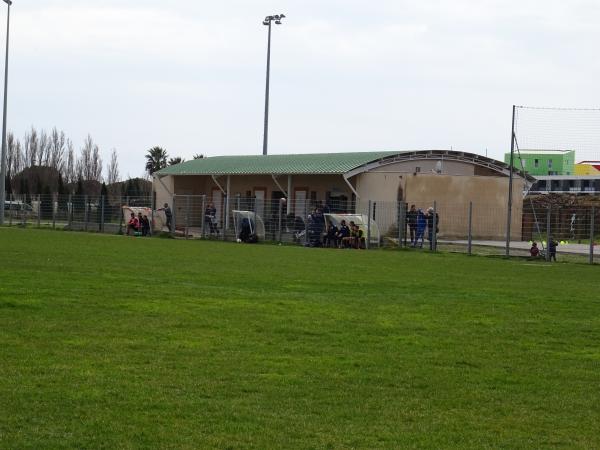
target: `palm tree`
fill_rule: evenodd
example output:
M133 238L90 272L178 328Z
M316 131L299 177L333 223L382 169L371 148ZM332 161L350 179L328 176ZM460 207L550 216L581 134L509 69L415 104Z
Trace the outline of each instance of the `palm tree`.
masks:
M168 165L170 166L174 165L179 164L185 161L186 160L180 157L169 158Z
M155 172L161 170L167 166L167 161L168 153L162 148L157 146L152 148L147 151L145 168L147 172L151 175Z
M193 157L194 160L199 159L203 159L205 157L204 154L195 154Z

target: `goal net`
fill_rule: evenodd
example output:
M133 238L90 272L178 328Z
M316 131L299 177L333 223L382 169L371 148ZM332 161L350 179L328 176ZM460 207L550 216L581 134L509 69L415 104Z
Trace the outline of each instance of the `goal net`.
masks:
M234 227L237 239L245 240L249 236L254 235L260 240L265 240L265 227L262 218L253 211L233 210Z

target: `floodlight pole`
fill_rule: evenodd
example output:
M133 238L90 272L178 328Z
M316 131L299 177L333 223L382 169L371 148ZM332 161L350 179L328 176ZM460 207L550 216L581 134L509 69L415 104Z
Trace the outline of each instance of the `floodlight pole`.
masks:
M516 106L513 104L512 115L511 147L509 167L509 176L508 199L508 203L506 235L506 243L505 256L508 257L510 256L510 247L511 231L512 213L513 191L513 175L514 171L513 167L514 161L514 154L515 132L515 118Z
M270 65L271 43L271 25L274 20L276 24L281 24L281 19L285 18L284 13L279 15L267 16L263 22L263 25L268 26L268 38L267 59L266 78L265 101L264 126L263 143L263 155L267 155L268 139L268 128L269 106L270 75Z
M9 42L10 18L10 7L12 4L12 0L3 0L7 5L7 19L6 42L5 66L4 87L3 119L2 138L2 144L0 168L0 225L4 225L5 194L6 167L7 153L6 131L7 117L7 92L8 70Z

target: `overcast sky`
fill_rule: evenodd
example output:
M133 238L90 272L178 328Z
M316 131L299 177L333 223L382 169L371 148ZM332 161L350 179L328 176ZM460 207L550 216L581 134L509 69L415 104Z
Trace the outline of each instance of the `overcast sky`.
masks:
M600 4L597 0L419 0L319 0L272 1L224 0L213 2L198 0L48 0L31 2L12 0L8 128L21 137L29 127L63 129L79 148L88 132L100 146L106 161L111 148L118 149L122 176L142 174L146 149L157 145L166 148L170 156L261 154L267 29L260 24L266 14L286 13L284 24L273 28L269 153L294 153L452 148L500 158L510 143L511 105L598 107L600 103L600 60L598 56Z

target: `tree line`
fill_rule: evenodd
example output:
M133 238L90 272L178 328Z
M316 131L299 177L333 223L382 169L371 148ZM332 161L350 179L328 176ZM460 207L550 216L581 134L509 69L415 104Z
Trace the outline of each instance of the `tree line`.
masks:
M113 148L105 165L100 154L100 149L89 134L78 149L65 132L54 127L51 131L39 130L32 126L20 140L11 131L7 135L7 173L5 184L6 194L28 195L35 194L52 194L99 195L106 191L112 196L136 196L151 195L151 182L142 178L135 178L122 181L120 176L117 151ZM145 172L149 177L155 172L171 165L182 163L186 160L178 156L170 158L166 150L157 146L148 150L145 157ZM193 159L205 158L203 154L195 154Z
M106 164L102 160L99 147L90 135L85 138L83 144L77 149L71 139L66 136L65 132L54 127L51 131L39 130L32 126L20 140L11 131L7 135L7 169L5 185L6 194L24 195L28 199L33 194L49 194L102 195L106 193L114 197L123 196L143 196L151 194L151 184L148 180L137 178L121 181L117 151L113 149Z

